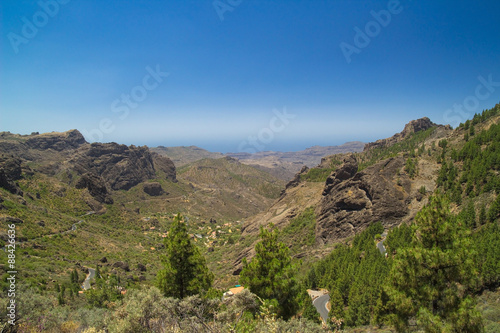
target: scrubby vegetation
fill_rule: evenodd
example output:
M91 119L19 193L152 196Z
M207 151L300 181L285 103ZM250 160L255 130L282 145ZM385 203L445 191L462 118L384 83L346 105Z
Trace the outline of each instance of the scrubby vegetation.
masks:
M307 246L313 246L315 242L315 235L316 219L314 211L314 207L308 207L298 216L292 219L290 223L282 230L280 234L280 238L283 242L291 244L290 249L293 255L297 253Z
M115 204L96 204L100 211L88 211L88 204L92 199L81 191L45 176L31 175L18 182L20 187L28 195L18 196L0 188L1 214L14 219L18 233L17 262L19 266L17 290L17 325L15 329L6 324L7 256L0 257L2 268L0 308L0 328L7 332L184 332L293 332L360 331L495 332L499 331L500 243L500 126L498 122L500 109L498 105L461 125L447 138L436 137L436 127L416 133L389 147L377 148L356 155L362 169L386 158L403 155L401 170L416 181L424 171L423 163L434 163L436 173L436 189L420 182L414 190L423 207L414 219L386 231L381 223L374 223L350 239L331 246L329 253L321 258L307 258L302 262L292 256L314 250L318 257L327 251L317 244L315 206L304 207L299 215L291 215L282 230L261 227L259 238L251 235L241 236L241 221L206 219L190 212L190 206L183 211L184 219L155 198L149 198L137 188L115 193ZM234 188L250 185L257 188L263 198L278 197L277 186L240 178L237 173L227 173L223 180ZM321 326L318 314L306 289L327 289L330 295L328 327ZM312 169L300 178L306 182L324 182L341 162L333 158L329 167ZM241 251L254 244L255 256L245 259L239 278L230 274L234 263L228 253ZM185 185L167 184L178 199L189 202ZM82 291L90 262L97 272L90 289ZM234 296L221 295L237 282L246 288ZM212 177L209 160L198 164L207 180ZM188 178L194 169L187 167L179 172ZM230 169L231 160L214 162ZM134 203L134 195L143 198Z
M402 141L389 146L379 147L374 148L366 152L358 154L360 159L359 169L362 170L371 165L375 164L375 163L384 159L397 156L400 153L404 152L411 157L415 157L417 154L422 155L425 150L425 146L423 146L424 141L432 135L436 129L434 126L426 130L414 133Z

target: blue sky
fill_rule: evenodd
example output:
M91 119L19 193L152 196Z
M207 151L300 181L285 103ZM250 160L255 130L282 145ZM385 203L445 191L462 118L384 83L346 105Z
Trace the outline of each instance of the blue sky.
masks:
M333 145L354 140L371 141L398 133L409 120L427 116L437 123L456 124L500 102L500 3L496 1L433 1L429 0L329 1L252 1L248 0L150 1L45 0L35 1L6 0L1 2L0 111L0 130L23 134L78 129L86 135L87 140L153 146L197 145L213 151L298 150L314 145Z

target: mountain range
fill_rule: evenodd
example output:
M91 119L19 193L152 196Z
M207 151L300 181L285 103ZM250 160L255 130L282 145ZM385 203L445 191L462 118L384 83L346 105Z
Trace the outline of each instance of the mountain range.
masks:
M151 151L166 156L172 160L177 167L181 167L185 165L205 158L216 159L226 156L235 158L242 163L258 168L271 174L285 181L290 179L304 166L312 167L318 165L323 157L331 155L349 152L361 152L366 144L357 140L353 142L348 142L338 146L314 146L301 151L291 152L286 152L264 151L253 153L226 153L226 154L211 152L195 146L166 147L162 146L151 148Z
M209 152L197 147L148 147L128 146L115 143L88 143L78 130L26 135L0 132L0 220L16 225L18 265L24 267L18 278L43 290L54 290L63 283L70 270L76 269L82 273L99 264L103 272L115 274L130 287L153 283L161 264L163 242L175 214L180 213L185 216L190 236L206 256L209 268L216 276L214 287L222 289L237 283L245 258L253 258L260 228L272 224L280 230L280 238L289 248L294 259L301 259L301 270L329 253L340 244L349 244L355 236L379 222L386 233L398 225L410 223L428 202L431 194L443 188L443 172L454 169L446 160L452 158L458 164L458 154L468 146L469 137L486 131L500 123L500 106L496 105L489 114L475 117L474 125L464 125L457 128L436 124L427 118L410 121L399 134L370 143L350 142L340 146L312 147L300 152L271 152L222 154ZM472 183L462 176L463 182L453 186L461 200L462 191L475 193L477 204L489 209L494 206L495 191L479 191L480 183ZM9 239L6 222L0 225L0 245L4 246ZM455 213L462 209L458 203L451 207ZM2 261L0 268L6 269L6 262Z

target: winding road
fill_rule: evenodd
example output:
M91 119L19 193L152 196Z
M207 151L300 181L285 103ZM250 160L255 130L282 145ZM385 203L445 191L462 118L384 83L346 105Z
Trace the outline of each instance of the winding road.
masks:
M90 280L94 278L95 276L95 269L87 267L89 271L89 272L85 280L84 281L83 285L83 289L86 290L90 289Z
M328 310L326 306L330 298L329 294L325 294L317 298L313 301L313 304L316 308L318 312L319 312L324 323L327 323L329 310Z
M16 241L16 244L20 244L36 240L41 239L44 237L52 237L52 236L65 234L77 230L77 225L85 221L83 220L79 220L79 221L73 224L72 225L70 229L63 231L51 234L47 234L42 236L26 240L27 241ZM85 214L81 217L91 215L96 213L94 211L90 211ZM1 250L6 251L6 246L5 246L1 248Z
M387 235L387 232L383 232L385 233L381 234L382 239L381 241L377 243L377 247L382 255L385 255L387 251L386 250L385 245L384 247L383 243Z

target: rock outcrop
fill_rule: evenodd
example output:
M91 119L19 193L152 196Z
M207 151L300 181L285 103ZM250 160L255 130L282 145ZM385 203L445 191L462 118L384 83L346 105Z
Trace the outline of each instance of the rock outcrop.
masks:
M8 223L21 224L25 222L22 219L14 217L8 216L4 216L0 218L0 221L4 223Z
M434 123L427 117L424 117L419 119L410 121L408 124L406 124L402 132L398 133L393 136L389 138L383 139L378 140L374 142L368 143L364 146L364 151L366 151L374 148L378 148L387 147L399 142L403 140L410 135L417 132L423 131L435 126L445 127L442 125L438 125Z
M71 130L66 132L60 133L56 132L40 134L35 134L31 136L26 140L26 144L29 148L42 150L51 149L58 151L70 149L75 149L86 143L86 140L80 132L76 130Z
M73 161L76 170L80 173L91 173L100 177L108 184L112 190L127 190L136 185L142 182L156 177L156 172L155 165L163 172L168 179L175 180L175 168L169 159L158 155L153 155L146 146L141 147L121 145L116 143L93 143L80 153Z
M147 183L143 185L143 191L149 195L152 196L159 196L165 193L160 183L154 182L152 183Z
M380 221L386 227L394 226L400 222L402 217L408 214L407 198L409 197L411 183L405 174L397 175L399 170L404 167L404 161L402 157L391 158L367 168L357 173L358 165L354 157L350 156L345 159L343 165L328 177L323 192L323 197L316 210L317 219L316 238L319 243L326 243L344 239L361 231L374 222Z
M123 269L124 271L129 272L130 270L130 268L128 263L122 261L118 261L113 264L112 267L119 268Z
M101 203L112 203L110 190L127 190L145 181L157 178L167 179L176 182L176 170L172 161L168 158L151 152L147 146L141 147L121 145L116 143L87 143L82 134L76 130L71 130L66 132L36 133L29 135L21 135L8 132L0 132L0 150L3 154L0 158L0 186L15 194L23 194L15 182L22 175L37 172L50 176L55 176L65 180L69 186L73 184L78 188L87 188L92 196ZM27 167L25 161L36 161L33 171Z
M102 178L91 173L86 173L80 177L75 186L78 190L79 189L87 188L91 196L96 200L101 203L112 204L114 199L112 199L104 181Z
M0 187L5 189L14 194L22 195L23 193L15 181L21 179L22 173L21 163L21 159L15 157L2 155L0 158Z
M152 155L154 165L154 169L158 172L160 176L164 177L169 180L173 182L177 182L176 175L176 169L174 164L170 158L169 160L169 158L153 152Z
M301 181L301 176L309 171L309 167L305 166L303 166L301 170L295 175L293 179L288 182L285 187L281 193L281 196L285 195L286 191L291 188L295 187L299 185Z

